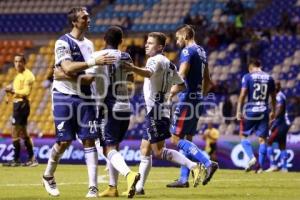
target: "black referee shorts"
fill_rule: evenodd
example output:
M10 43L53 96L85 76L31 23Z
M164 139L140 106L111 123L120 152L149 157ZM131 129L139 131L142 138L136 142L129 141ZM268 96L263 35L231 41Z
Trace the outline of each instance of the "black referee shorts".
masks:
M28 100L24 100L22 101L14 102L13 105L13 109L12 124L15 125L26 126L27 124L28 119L30 112L30 107L29 102Z

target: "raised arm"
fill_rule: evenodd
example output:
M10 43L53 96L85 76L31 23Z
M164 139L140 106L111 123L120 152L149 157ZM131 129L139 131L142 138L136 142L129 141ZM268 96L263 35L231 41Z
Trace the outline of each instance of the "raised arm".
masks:
M149 69L145 68L141 68L136 66L132 63L128 62L122 62L122 67L127 70L135 73L143 77L151 78L149 77L151 77L153 72Z

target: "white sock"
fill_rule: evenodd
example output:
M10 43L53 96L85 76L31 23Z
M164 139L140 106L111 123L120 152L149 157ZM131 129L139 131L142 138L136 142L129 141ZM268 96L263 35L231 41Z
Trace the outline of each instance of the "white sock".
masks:
M62 157L63 153L58 153L58 145L59 144L55 143L52 148L51 151L48 161L47 167L46 168L44 174L45 177L53 177L60 159Z
M89 187L93 186L97 187L97 172L98 158L97 151L96 147L87 147L89 148L84 148L85 158L86 163L87 167L89 183Z
M109 152L107 156L108 159L115 169L120 172L123 176L125 176L131 171L125 162L125 161L121 154L117 151L115 150L113 150Z
M109 184L110 186L114 186L116 187L118 182L118 178L119 172L114 168L112 164L111 164L108 160L107 165L109 172Z
M197 165L195 162L193 162L187 158L182 154L175 150L171 149L164 148L163 150L162 157L163 160L167 160L178 164L182 166L185 166L191 170L193 168Z
M152 156L145 156L141 155L141 159L139 167L140 179L137 183L136 187L136 191L139 192L143 189L147 178L149 174L150 170L152 166Z

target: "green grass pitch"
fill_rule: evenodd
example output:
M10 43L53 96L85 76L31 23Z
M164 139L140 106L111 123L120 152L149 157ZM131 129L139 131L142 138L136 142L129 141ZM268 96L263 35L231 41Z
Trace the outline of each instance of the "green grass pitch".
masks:
M179 169L172 167L153 167L150 173L148 181L145 188L146 196L135 196L136 199L157 199L161 200L182 199L186 200L191 199L210 200L214 199L227 200L241 200L246 199L265 200L300 200L300 173L283 173L279 172L258 174L254 174L254 172L246 173L241 170L219 170L210 183L206 186L201 185L196 188L172 189L164 187L165 185L176 178L179 173ZM56 178L61 195L56 198L48 196L41 184L41 177L46 165L40 165L34 168L20 167L14 168L4 167L0 167L0 200L10 200L14 199L23 200L42 200L51 199L74 200L85 199L85 195L87 191L87 173L85 165L59 165L56 174ZM104 166L99 166L99 188L102 192L106 187L108 180L107 174L104 170ZM119 176L119 195L126 189L126 183L124 177ZM124 197L119 197L119 199L127 199ZM137 171L137 166L132 168ZM100 198L103 199L112 199L110 198Z

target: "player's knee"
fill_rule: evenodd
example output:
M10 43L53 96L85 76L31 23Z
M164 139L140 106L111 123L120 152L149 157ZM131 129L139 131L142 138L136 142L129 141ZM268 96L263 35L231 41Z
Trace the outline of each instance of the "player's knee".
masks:
M58 145L58 149L57 147L58 152L63 152L68 148L71 143L71 141L62 141L58 143L57 142Z
M86 139L88 140L83 140L83 145L85 148L94 147L95 145L95 140L93 139Z
M151 149L147 147L149 146L145 146L141 145L140 149L141 155L146 156L150 156L151 152Z
M171 142L173 145L177 145L180 139L180 138L174 135L173 134L171 138Z
M154 157L161 159L162 157L162 155L163 149L157 149L153 151Z

